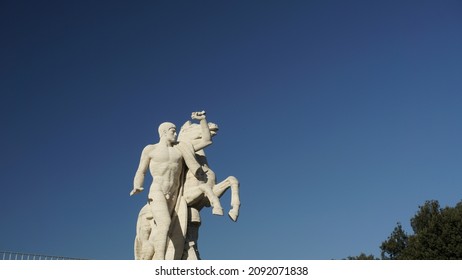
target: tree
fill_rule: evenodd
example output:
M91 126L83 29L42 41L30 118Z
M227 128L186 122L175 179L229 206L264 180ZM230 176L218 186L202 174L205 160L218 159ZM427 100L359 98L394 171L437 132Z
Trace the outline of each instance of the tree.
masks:
M404 231L401 224L397 222L397 225L394 230L388 238L387 240L382 243L380 247L381 251L381 257L385 260L389 260L400 259L402 254L404 250L408 245L408 241L409 237Z
M378 260L378 258L375 258L374 255L370 254L371 255L366 255L365 253L361 252L361 254L357 256L349 256L345 259L350 260Z
M382 243L381 247L383 259L417 259L421 260L440 259L462 259L462 201L458 203L455 207L449 207L441 208L437 200L426 201L423 206L419 206L419 210L411 220L411 226L414 232L412 235L407 235L402 229L401 224L398 223L394 230L387 240Z

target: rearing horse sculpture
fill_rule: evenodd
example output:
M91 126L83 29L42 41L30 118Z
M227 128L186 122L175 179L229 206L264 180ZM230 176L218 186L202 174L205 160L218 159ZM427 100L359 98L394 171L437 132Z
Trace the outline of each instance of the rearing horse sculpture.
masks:
M221 207L220 202L215 200L223 195L228 188L231 188L231 209L228 213L229 217L236 222L239 214L240 201L239 194L239 182L234 176L230 176L221 182L217 184L215 174L210 168L207 161L204 150L203 149L196 152L196 158L207 176L203 182L199 180L190 172L186 173L186 178L184 186L184 196L189 206L201 210L204 206ZM200 141L201 135L200 125L187 121L182 127L178 136L178 140L192 143L193 145L195 141ZM208 124L210 132L213 138L217 134L218 128L216 124L209 122ZM208 190L212 190L213 194L209 194ZM212 211L216 215L219 211Z
M230 176L217 184L215 174L208 165L207 159L203 150L196 151L196 159L206 174L202 181L198 179L190 172L186 172L183 188L183 198L189 210L182 215L187 215L187 222L183 219L179 217L179 225L184 229L172 228L170 229L178 233L172 239L169 245L171 249L176 246L172 243L179 242L178 235L182 235L183 245L182 259L199 259L199 255L197 249L198 228L200 224L200 218L199 211L204 207L213 206L212 213L218 215L223 215L223 211L219 198L225 193L227 189L231 189L231 208L228 213L229 217L235 222L238 220L240 204L239 191L239 182L234 176ZM156 233L156 226L148 205L145 205L140 211L137 221L137 234L135 240L135 259L144 259L143 254L143 244L148 241L151 235ZM196 141L200 141L201 137L201 130L200 125L187 121L182 127L178 136L178 141L183 142L188 142L192 144ZM207 123L212 137L216 135L219 127L213 123ZM176 258L179 253L170 253L171 258ZM186 233L185 227L188 228Z

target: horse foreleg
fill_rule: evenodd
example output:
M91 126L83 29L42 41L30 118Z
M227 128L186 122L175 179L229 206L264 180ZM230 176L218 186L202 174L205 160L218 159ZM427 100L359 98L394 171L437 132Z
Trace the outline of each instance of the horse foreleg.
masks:
M213 187L213 192L219 197L221 197L225 192L228 188L231 188L231 205L232 207L228 214L230 218L234 221L237 221L237 219L239 215L240 201L239 194L239 182L234 176L230 176L227 178Z

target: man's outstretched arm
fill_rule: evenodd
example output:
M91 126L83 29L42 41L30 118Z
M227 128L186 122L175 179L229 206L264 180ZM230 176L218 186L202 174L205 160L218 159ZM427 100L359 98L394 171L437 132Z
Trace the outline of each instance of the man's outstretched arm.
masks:
M130 193L130 196L141 192L144 190L143 186L145 175L149 166L149 158L147 154L148 146L143 149L140 160L140 163L135 175L133 185L133 189Z
M212 144L212 137L210 131L210 129L206 120L206 114L205 110L200 112L193 112L191 116L192 119L198 120L200 121L201 131L201 139L195 143L193 141L193 147L195 151L198 151Z

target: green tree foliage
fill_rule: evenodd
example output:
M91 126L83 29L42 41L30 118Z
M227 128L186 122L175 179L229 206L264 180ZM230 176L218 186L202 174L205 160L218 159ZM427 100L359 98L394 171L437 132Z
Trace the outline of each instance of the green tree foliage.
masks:
M365 253L361 252L361 254L357 256L350 256L345 259L350 260L377 260L377 258L375 258L372 254L370 255L366 255Z
M449 207L441 208L438 201L434 200L425 202L424 206L419 206L419 210L411 220L411 225L414 233L409 235L404 232L400 224L397 225L392 233L387 240L382 243L381 248L382 252L381 254L383 259L410 259L425 260L442 259L446 260L453 259L462 259L462 201L458 203L455 207Z
M399 222L391 234L386 241L384 241L380 247L381 251L381 255L382 259L387 260L400 259L404 250L408 245L408 240L409 238L402 228L402 226Z

